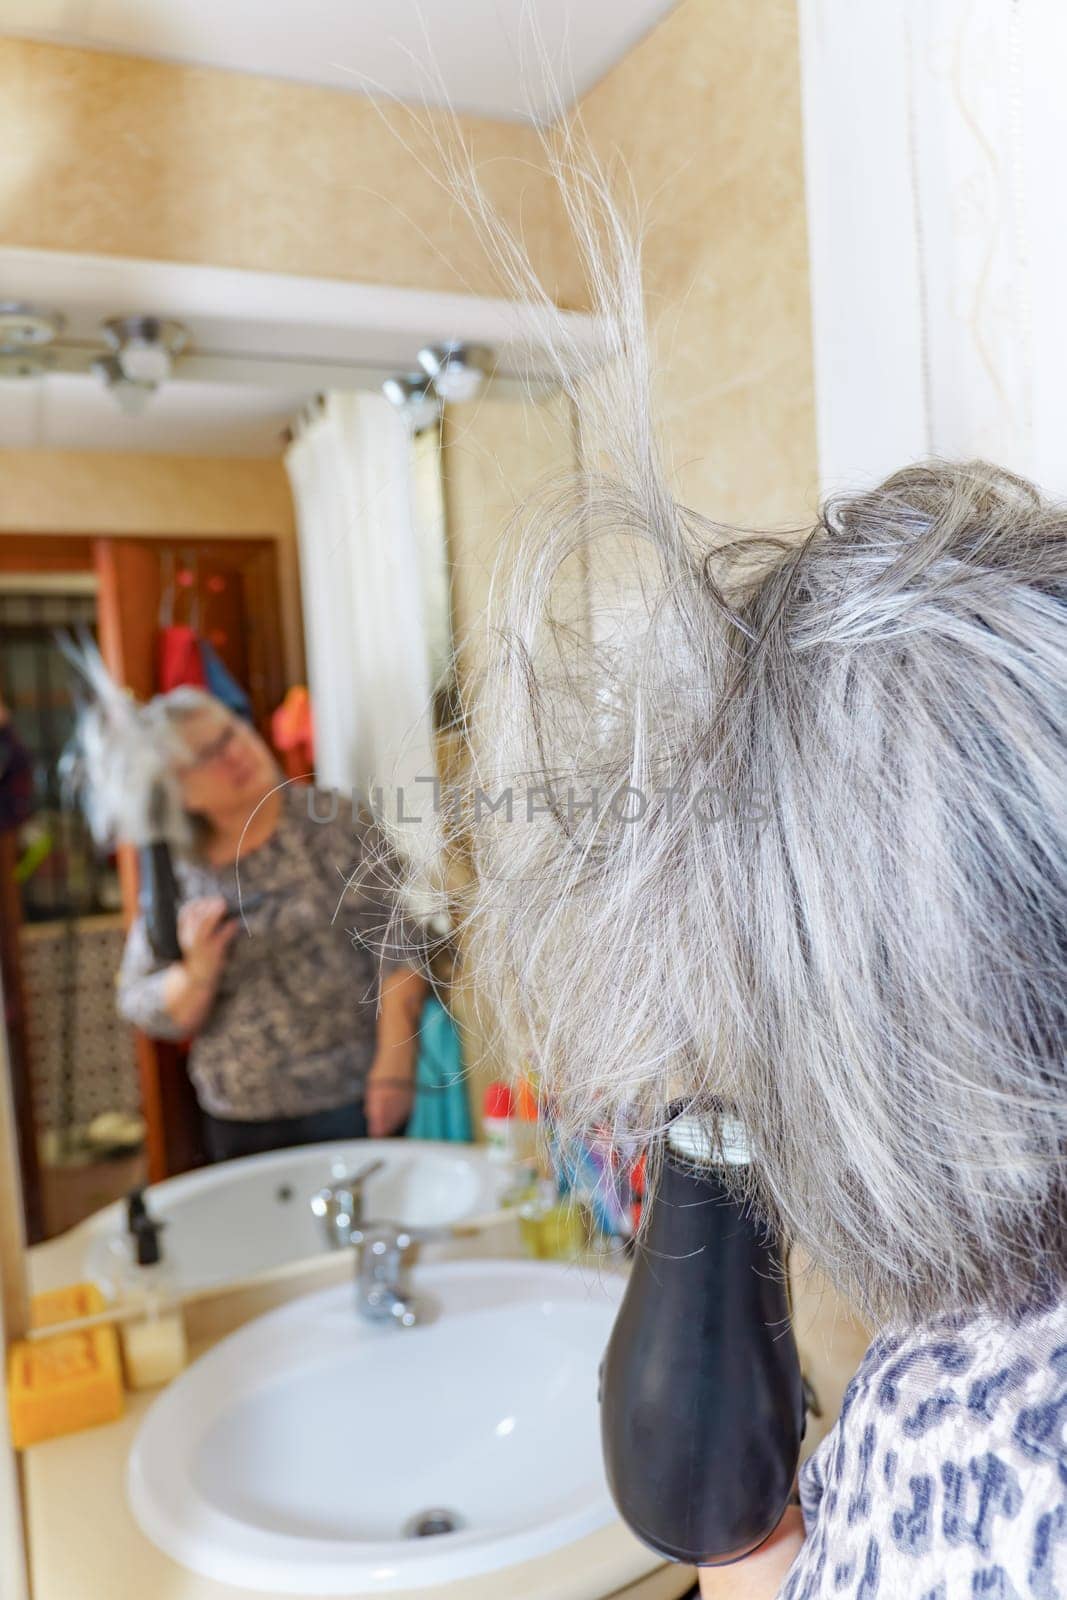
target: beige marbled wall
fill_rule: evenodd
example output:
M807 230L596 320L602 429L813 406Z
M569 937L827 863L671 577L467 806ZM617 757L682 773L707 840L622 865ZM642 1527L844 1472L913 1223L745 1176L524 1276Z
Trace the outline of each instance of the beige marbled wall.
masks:
M121 534L210 537L273 536L289 539L294 535L294 513L284 466L279 459L172 456L159 454L37 449L0 449L0 532Z
M391 107L383 114L363 95L229 72L0 38L0 244L189 262L480 294L498 294L500 284L469 224L433 177L441 168L431 141L408 110ZM564 243L555 191L535 161L536 135L518 124L463 116L458 123L481 164L483 186L505 216L523 225L540 270L566 294L570 255ZM445 118L432 123L446 133Z
M34 534L123 535L202 538L274 537L277 541L287 676L292 683L304 680L303 639L293 505L282 460L242 458L206 458L118 452L0 449L0 554L5 533Z
M647 214L646 285L659 362L659 405L667 451L680 497L706 515L745 526L792 526L807 519L816 501L817 483L796 0L685 0L581 102L582 121L603 160L623 159Z
M503 533L520 505L545 481L575 468L576 460L570 404L559 394L531 404L495 398L491 391L472 404L446 408L442 433L442 465L449 532L449 555L453 578L453 614L457 641L466 657L477 659L490 584Z
M452 583L452 608L461 677L467 689L476 677L484 646L485 611L502 535L522 501L545 480L576 465L570 404L560 395L529 405L494 398L491 391L476 402L446 409L442 433L442 462ZM460 1030L465 1068L477 1134L481 1137L480 1112L488 1082L512 1075L520 1064L501 1038L478 988L477 972L460 965L452 995L452 1008Z

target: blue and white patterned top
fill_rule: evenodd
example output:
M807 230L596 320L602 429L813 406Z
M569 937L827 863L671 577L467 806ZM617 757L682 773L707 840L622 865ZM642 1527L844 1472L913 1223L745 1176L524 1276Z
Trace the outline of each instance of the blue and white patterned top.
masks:
M1010 1321L988 1314L939 1318L918 1331L887 1333L874 1341L847 1391L838 1423L801 1472L801 1494L808 1538L780 1593L780 1600L1056 1600L1067 1598L1067 1301Z

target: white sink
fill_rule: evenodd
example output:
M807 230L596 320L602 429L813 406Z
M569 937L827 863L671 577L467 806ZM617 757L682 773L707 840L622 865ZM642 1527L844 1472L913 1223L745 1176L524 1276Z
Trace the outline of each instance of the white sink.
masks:
M369 1595L452 1582L530 1560L616 1521L601 1465L596 1374L622 1292L623 1279L550 1263L463 1261L414 1269L414 1291L427 1320L409 1330L359 1321L349 1284L308 1296L254 1321L218 1345L171 1385L152 1406L135 1440L128 1466L128 1499L140 1527L167 1555L201 1575L254 1590L305 1595ZM411 1519L440 1510L455 1518L456 1530L419 1538L404 1536Z
M365 1216L419 1227L452 1224L495 1213L503 1178L482 1147L394 1138L326 1143L239 1159L200 1169L154 1185L146 1192L150 1211L167 1224L163 1239L165 1256L178 1292L186 1296L249 1278L324 1252L328 1247L320 1224L310 1211L311 1196L334 1176L380 1160L383 1168L365 1184ZM35 1291L90 1277L107 1290L119 1264L112 1243L124 1230L124 1207L118 1204L105 1208L72 1231L30 1252L32 1285Z

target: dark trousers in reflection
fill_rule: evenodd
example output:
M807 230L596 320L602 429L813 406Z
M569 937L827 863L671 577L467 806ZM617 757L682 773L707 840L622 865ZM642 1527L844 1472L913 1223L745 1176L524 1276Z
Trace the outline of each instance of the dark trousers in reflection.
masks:
M362 1139L368 1135L363 1102L357 1101L344 1106L302 1116L255 1121L242 1121L218 1118L202 1111L205 1149L210 1162L215 1162L304 1145L336 1140Z

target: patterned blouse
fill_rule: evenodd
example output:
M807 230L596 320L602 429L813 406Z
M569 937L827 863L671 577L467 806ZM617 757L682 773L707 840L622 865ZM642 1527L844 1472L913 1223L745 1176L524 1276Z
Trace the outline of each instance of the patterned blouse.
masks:
M919 1331L883 1335L872 1344L848 1390L836 1426L801 1472L801 1498L808 1537L779 1594L784 1600L1067 1600L1067 1301L1011 1321L988 1315L937 1318Z
M217 868L194 860L175 864L181 900L220 895L236 908L239 885L245 925L231 945L212 1009L190 1048L189 1069L201 1106L219 1118L254 1121L297 1116L333 1109L361 1098L376 1045L376 1016L380 974L414 959L419 943L412 929L398 920L389 886L391 859L379 828L339 797L298 785L285 788L279 823L269 839L234 865ZM162 994L165 968L151 954L142 918L131 926L117 982L119 1012L153 1038L177 1039L183 1036L165 1010Z

